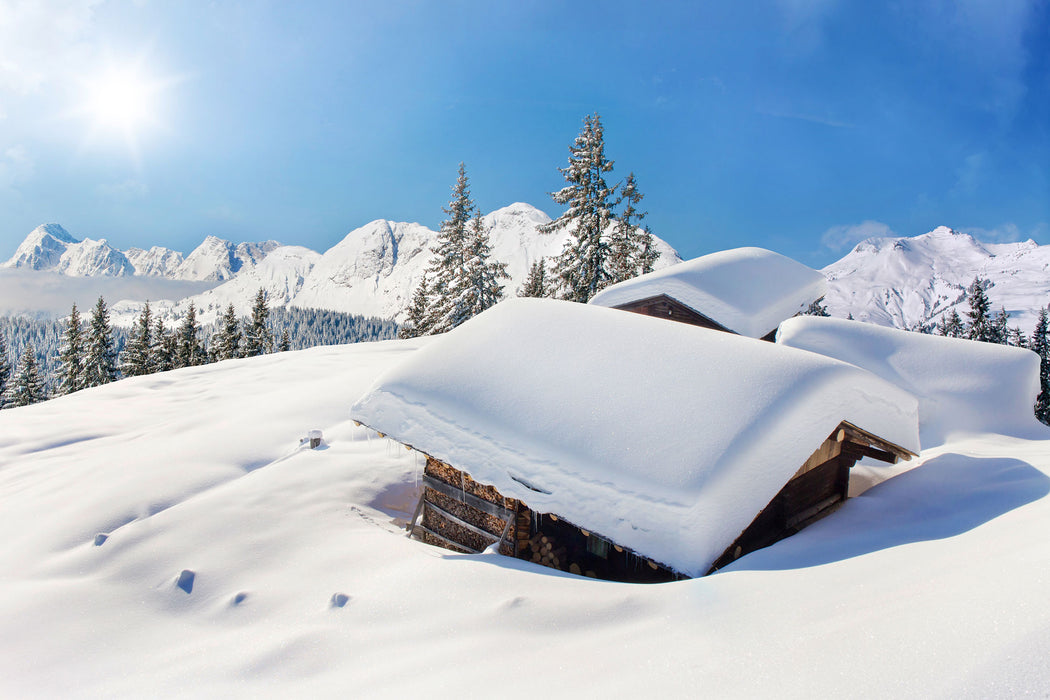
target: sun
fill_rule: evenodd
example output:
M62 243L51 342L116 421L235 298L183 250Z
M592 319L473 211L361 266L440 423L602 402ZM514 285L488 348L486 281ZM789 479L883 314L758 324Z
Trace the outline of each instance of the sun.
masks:
M88 82L86 111L98 129L120 131L126 135L135 134L156 121L156 88L152 81L131 70L111 70L96 79Z

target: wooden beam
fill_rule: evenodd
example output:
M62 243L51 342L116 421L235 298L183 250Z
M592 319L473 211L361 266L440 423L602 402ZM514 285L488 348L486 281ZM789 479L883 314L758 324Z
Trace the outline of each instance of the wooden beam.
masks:
M424 485L450 498L461 501L472 507L503 520L514 516L514 511L480 498L428 475L424 474L422 480Z
M500 541L500 536L496 535L465 521L441 508L430 501L425 501L425 509L428 508L437 513L451 522L477 535L496 541Z
M842 421L839 427L844 428L847 436L860 438L858 442L867 442L868 444L894 454L902 460L906 461L919 455L913 452L862 429L855 425L847 421Z
M478 554L482 553L480 551L452 540L438 533L437 533L422 525L415 526L420 530L457 549L466 551L469 553Z

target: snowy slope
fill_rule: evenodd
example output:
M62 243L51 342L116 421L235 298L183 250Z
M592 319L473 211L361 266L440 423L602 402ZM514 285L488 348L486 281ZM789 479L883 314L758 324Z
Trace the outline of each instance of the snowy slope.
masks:
M416 455L351 424L346 409L380 375L430 340L329 347L227 362L134 379L31 407L0 411L0 693L6 697L468 697L487 687L509 697L561 696L594 697L819 697L972 698L1041 696L1050 685L1050 609L1045 590L1050 571L1050 441L991 435L957 439L923 454L915 467L849 501L833 515L772 547L747 555L711 578L648 586L592 581L496 555L457 555L405 539L392 521L409 516L421 464ZM301 451L297 442L312 427L324 429L325 450Z
M1034 327L1038 309L1050 302L1050 246L1040 246L1032 241L1006 244L983 244L971 236L943 227L917 237L873 238L862 242L843 258L822 270L828 278L827 308L833 316L845 318L851 313L855 319L898 328L912 328L921 323L939 322L943 313L954 306L963 318L968 307L963 294L976 276L990 279L994 285L987 291L994 311L1003 306L1010 315L1010 323L1029 333Z

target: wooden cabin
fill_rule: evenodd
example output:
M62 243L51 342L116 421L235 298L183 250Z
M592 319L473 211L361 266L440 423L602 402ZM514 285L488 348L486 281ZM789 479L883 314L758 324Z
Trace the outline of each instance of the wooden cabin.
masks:
M619 581L654 582L701 576L741 555L780 540L831 512L846 496L849 470L863 455L890 463L918 452L918 419L916 398L870 372L817 355L741 336L588 305L541 299L511 299L422 346L390 369L351 407L352 419L426 456L422 494L408 529L416 539L461 552L478 552L495 546L500 553L571 572Z
M407 530L414 539L461 553L478 553L496 544L502 554L580 575L623 582L642 583L664 582L690 577L622 545L552 513L537 512L523 500L505 497L492 486L479 483L466 473L427 455L420 498ZM717 557L708 574L745 555L784 539L833 512L847 499L850 468L864 456L892 464L916 456L910 451L843 421L809 458L743 532Z
M738 248L693 259L610 286L597 294L589 303L726 332L735 333L772 342L782 321L804 311L813 303L824 297L825 281L822 274L782 255L759 248Z

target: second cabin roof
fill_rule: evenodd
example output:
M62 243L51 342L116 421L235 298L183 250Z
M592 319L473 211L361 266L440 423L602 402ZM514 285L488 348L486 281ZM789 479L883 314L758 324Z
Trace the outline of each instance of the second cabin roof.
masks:
M805 309L825 294L825 279L821 273L785 256L762 248L744 247L715 253L690 260L610 286L598 293L589 303L600 306L615 307L663 295L670 297L736 333L758 339L776 328L784 320Z

